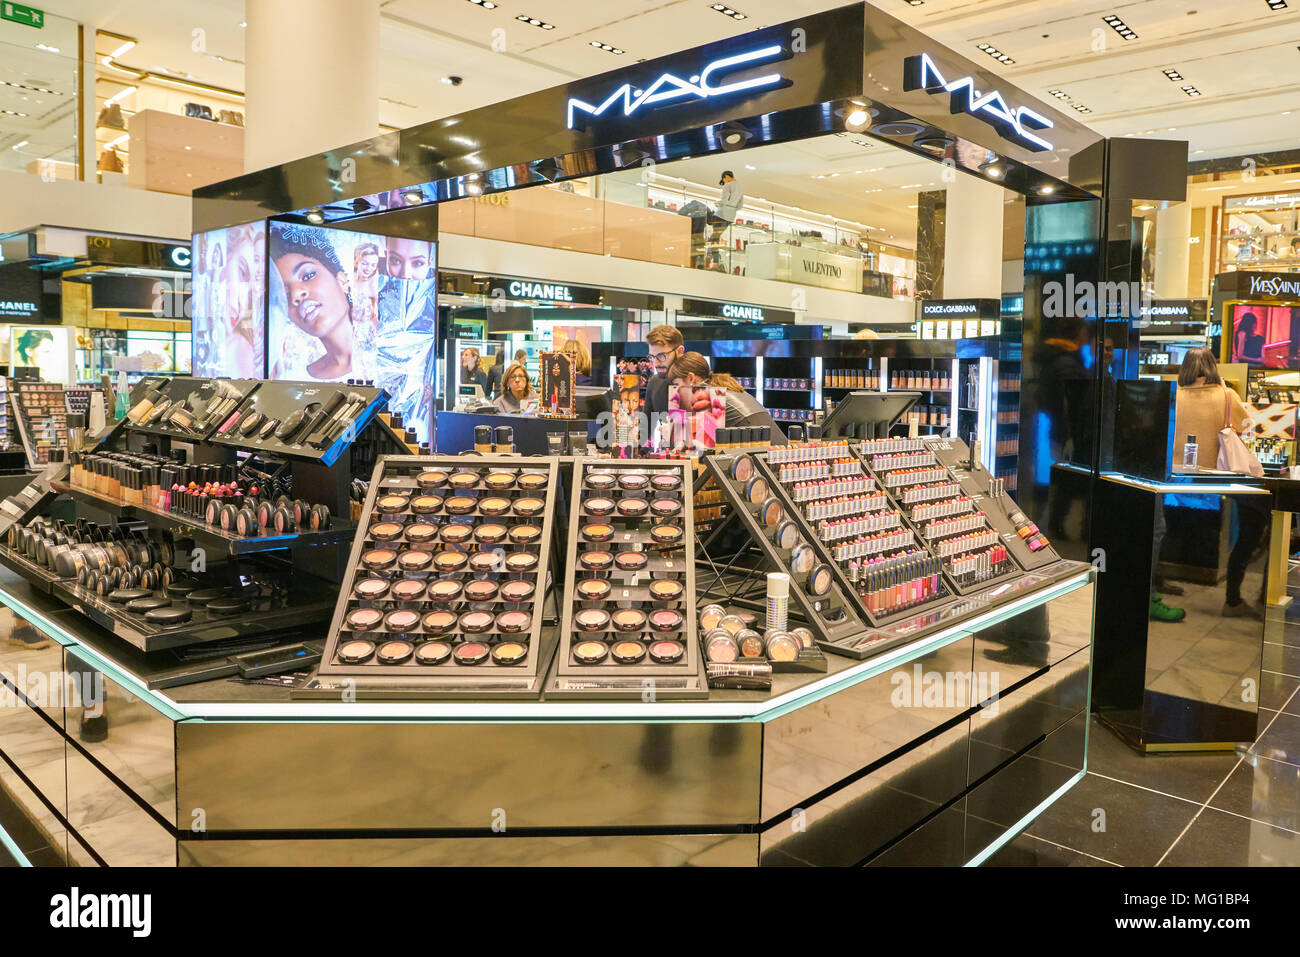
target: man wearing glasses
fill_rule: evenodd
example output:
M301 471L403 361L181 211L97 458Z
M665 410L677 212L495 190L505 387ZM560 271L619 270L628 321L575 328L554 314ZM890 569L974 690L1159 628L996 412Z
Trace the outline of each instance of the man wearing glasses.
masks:
M646 336L650 357L657 373L648 379L646 387L646 399L645 412L653 424L658 418L669 411L669 381L666 374L673 362L684 353L683 336L677 328L667 325L661 325L652 329Z

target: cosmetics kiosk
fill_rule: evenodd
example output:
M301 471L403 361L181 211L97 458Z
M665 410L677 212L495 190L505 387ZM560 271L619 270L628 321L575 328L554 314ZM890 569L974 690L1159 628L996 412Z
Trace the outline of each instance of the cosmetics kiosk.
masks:
M209 660L210 678L177 684L186 654L142 651L63 601L63 586L18 574L0 589L0 626L39 639L0 651L2 671L64 675L72 697L55 707L27 689L11 688L24 706L0 709L0 740L31 743L0 761L0 822L20 817L53 858L87 864L845 864L978 864L1083 775L1094 592L1092 568L1060 560L959 434L891 440L898 412L854 413L849 389L835 438L711 457L699 476L679 460L619 461L563 456L411 456L372 449L368 472L343 452L369 434L311 420L319 445L306 457L340 494L362 480L351 544L291 550L293 571L334 570L308 597L325 612L294 630L299 642L322 656L301 681L275 674L286 660ZM464 175L477 172L490 191L718 150L722 123L742 145L841 132L857 102L879 122L870 133L926 156L913 137L946 130L962 175L980 173L970 157L1003 163L1005 185L1045 202L1095 202L1102 189L1088 160L1105 145L1094 133L873 7L859 3L386 137L347 148L356 182L337 176L342 150L197 191L196 230L319 212L328 220L350 218L399 190L432 204L466 194ZM87 495L57 467L6 509L58 563L81 533L139 553L138 527L164 520L131 494L128 530L113 532L43 512ZM931 82L907 84L919 56L1027 104L1042 122L1012 129L963 110ZM216 466L271 453L248 414L284 419L274 383L213 385L241 393L240 439L188 433L188 445L231 455ZM702 94L651 110L601 110L614 89L667 74L716 78ZM718 483L723 517L748 540L733 552L697 537L689 486ZM104 456L166 456L179 436L158 434L156 453L142 447L152 410L104 438ZM867 533L827 537L827 522L877 516L902 545L850 554ZM853 482L851 515L819 516L843 496L807 497L805 482ZM91 480L93 498L120 494L122 468L153 467L112 458ZM782 81L721 86L722 77L767 77ZM358 417L377 414L366 393Z

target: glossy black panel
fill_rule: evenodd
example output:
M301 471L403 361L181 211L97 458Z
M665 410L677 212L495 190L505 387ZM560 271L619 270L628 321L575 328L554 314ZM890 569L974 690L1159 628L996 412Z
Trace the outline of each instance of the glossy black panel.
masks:
M959 866L963 860L966 798L962 798L953 805L944 809L901 840L870 860L868 866L879 867L920 866Z

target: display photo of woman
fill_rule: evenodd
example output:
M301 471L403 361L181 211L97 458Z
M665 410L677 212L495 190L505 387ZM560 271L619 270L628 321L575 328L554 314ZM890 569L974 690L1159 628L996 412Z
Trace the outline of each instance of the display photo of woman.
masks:
M497 410L506 413L535 413L537 406L537 394L534 390L527 372L523 365L514 362L506 371L504 377L504 390L494 403Z
M1264 363L1263 349L1265 337L1259 329L1259 320L1253 312L1246 312L1237 317L1233 334L1232 361L1259 365Z
M676 392L678 409L695 414L707 413L717 418L710 399L702 398L701 391L707 388L720 388L723 392L724 413L717 424L724 428L754 427L770 429L771 444L787 444L786 436L773 420L769 412L731 376L725 373L712 372L707 358L698 352L685 352L672 363L667 373L670 386Z
M380 252L377 243L365 242L354 247L351 292L352 309L351 314L356 348L366 353L374 350L378 328L378 309Z
M204 234L200 237L199 254L195 265L193 294L194 312L193 320L195 372L200 375L262 378L265 350L264 296L265 254L265 226L260 222Z
M572 338L564 342L560 350L572 359L575 374L574 385L591 385L592 381L591 372L591 356L585 344L580 339Z
M271 230L270 257L275 268L271 273L270 324L274 342L270 378L291 380L365 378L353 364L356 353L352 321L351 278L340 261L329 231L299 225L274 223Z

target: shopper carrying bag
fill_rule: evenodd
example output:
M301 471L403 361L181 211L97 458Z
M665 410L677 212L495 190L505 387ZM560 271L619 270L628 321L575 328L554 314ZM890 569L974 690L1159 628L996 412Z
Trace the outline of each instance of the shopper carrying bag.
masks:
M1259 477L1263 477L1263 468L1257 457L1245 444L1240 435L1232 426L1231 394L1225 385L1224 390L1224 424L1219 433L1219 450L1216 465L1217 470L1243 474Z

